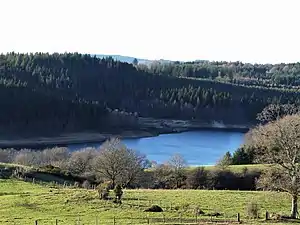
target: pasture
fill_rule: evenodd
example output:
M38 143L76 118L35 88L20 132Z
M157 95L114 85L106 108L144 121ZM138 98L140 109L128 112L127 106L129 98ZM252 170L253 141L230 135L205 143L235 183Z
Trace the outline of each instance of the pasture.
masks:
M17 180L8 179L0 181L0 224L15 225L32 225L37 221L39 225L62 224L66 225L109 224L185 224L192 223L196 224L196 221L210 221L211 217L206 214L218 213L222 215L218 218L213 218L213 220L228 221L236 221L237 213L240 213L241 219L244 224L258 224L263 222L264 215L266 211L279 213L285 215L289 214L290 204L290 199L287 194L274 192L227 191L197 190L124 190L123 202L121 205L115 204L111 201L99 200L97 190L89 190L69 187L65 188L53 185L45 184L34 184ZM253 220L246 217L246 207L249 202L254 202L258 203L260 210L260 219ZM153 205L158 205L162 207L165 212L155 213L144 212L144 210ZM196 216L195 211L201 209L205 214Z

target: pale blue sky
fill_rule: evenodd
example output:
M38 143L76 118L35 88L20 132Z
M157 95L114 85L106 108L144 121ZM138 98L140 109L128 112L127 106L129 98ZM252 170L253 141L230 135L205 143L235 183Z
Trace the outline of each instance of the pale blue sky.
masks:
M300 61L300 33L299 29L300 15L300 0L294 0L0 0L0 19L1 23L0 44L0 52L14 51L19 52L62 52L66 51L99 54L117 54L152 59L190 60L199 59L253 62L291 62Z

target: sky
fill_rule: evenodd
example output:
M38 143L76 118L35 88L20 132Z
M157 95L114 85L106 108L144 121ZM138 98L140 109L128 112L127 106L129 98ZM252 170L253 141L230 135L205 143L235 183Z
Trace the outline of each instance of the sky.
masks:
M300 62L300 31L299 27L300 17L299 9L300 5L300 0L0 0L0 52L76 52L96 54L116 54L149 59L163 59L189 61L198 59L209 60L243 61L244 62L256 63Z

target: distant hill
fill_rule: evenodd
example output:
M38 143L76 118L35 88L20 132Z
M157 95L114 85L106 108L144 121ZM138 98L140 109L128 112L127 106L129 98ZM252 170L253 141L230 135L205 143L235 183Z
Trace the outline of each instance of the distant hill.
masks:
M111 57L116 60L119 61L128 63L132 63L135 58L135 57L128 56L116 55L108 55L100 54L96 54L97 57L102 58ZM143 59L137 58L138 62L141 64L149 64L155 61L158 61L164 63L172 62L173 61L161 59L159 60L155 60Z

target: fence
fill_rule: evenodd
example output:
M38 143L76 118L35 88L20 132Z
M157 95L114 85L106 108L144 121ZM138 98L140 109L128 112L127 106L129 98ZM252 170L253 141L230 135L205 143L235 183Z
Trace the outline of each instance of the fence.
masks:
M31 221L27 220L27 221L15 219L11 221L6 221L5 225L6 224L19 225L51 225L98 225L106 224L117 225L140 225L153 224L157 225L162 224L168 225L169 224L187 224L191 225L202 224L232 224L236 223L237 224L240 222L238 213L236 220L227 220L223 218L206 218L196 217L192 218L184 217L169 217L165 216L159 217L138 217L140 218L132 217L122 217L102 218L99 216L94 217L90 216L91 217L85 217L75 216L66 218L58 219L36 219Z

